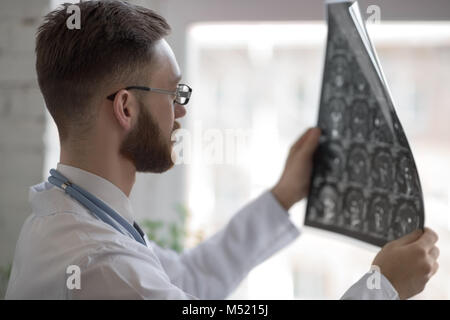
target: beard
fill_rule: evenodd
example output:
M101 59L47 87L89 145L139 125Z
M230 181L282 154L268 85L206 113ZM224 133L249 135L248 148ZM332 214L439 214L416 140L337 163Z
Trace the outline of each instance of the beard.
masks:
M123 142L120 149L120 153L134 163L137 172L142 172L161 173L170 169L174 164L171 155L172 150L171 141L167 141L164 137L157 123L141 102L140 104L140 110L136 126L132 129ZM180 126L175 122L175 126Z

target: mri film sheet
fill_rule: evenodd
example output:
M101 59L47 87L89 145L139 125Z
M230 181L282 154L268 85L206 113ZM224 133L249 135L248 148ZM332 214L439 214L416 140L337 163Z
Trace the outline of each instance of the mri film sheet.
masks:
M315 157L305 220L306 225L342 234L381 247L387 242L401 237L419 228L424 228L424 209L422 191L415 163L406 137L395 111L387 84L374 49L361 18L357 4L348 1L334 2L327 3L328 23L328 36L319 113L318 125L323 131Z

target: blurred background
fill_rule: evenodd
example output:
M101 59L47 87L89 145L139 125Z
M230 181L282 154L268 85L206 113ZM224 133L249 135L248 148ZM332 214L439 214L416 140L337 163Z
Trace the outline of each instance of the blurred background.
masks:
M190 131L191 157L164 175L139 174L131 196L137 218L146 229L150 237L162 245L178 251L194 246L223 227L237 210L276 182L282 170L289 146L309 127L316 124L326 41L325 9L321 0L227 0L142 0L133 2L155 10L167 19L173 30L168 38L183 72L183 82L195 89L181 125ZM396 109L412 148L422 183L426 210L426 224L440 235L440 269L417 299L450 299L450 89L450 2L446 0L421 1L417 0L358 1L363 18L368 21L368 31L374 43L393 95ZM0 296L4 293L18 235L23 222L31 212L28 202L28 187L43 181L59 159L59 147L57 131L46 109L36 81L34 49L34 34L44 15L63 1L49 0L0 0ZM253 270L229 298L234 299L337 299L368 270L378 249L337 235L302 226L305 208L304 200L291 209L291 217L303 234L291 245ZM379 21L373 21L374 5L379 9Z

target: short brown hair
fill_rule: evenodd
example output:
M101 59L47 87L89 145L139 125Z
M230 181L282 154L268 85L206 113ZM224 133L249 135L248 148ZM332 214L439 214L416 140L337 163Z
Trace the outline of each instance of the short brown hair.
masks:
M153 44L170 33L170 27L164 18L149 9L127 3L123 1L106 1L86 1L76 4L80 9L80 29L69 29L65 24L71 14L67 14L67 7L73 4L67 3L46 15L43 24L39 27L36 38L36 67L39 85L49 111L56 123L61 140L65 140L70 129L87 130L95 113L92 98L113 85L134 85L133 81L148 81L150 76L148 72L148 67L151 61Z

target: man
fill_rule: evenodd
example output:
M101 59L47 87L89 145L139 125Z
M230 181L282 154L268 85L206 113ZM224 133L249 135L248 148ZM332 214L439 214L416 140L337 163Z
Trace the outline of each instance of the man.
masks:
M307 195L313 155L320 133L318 128L309 129L291 148L282 176L276 184L238 212L222 230L198 246L179 255L172 251L160 248L143 234L135 222L128 197L134 184L136 172L164 172L173 166L171 135L180 125L175 120L187 114L183 104L188 101L190 89L179 84L181 77L178 65L171 49L164 39L171 29L164 19L150 10L118 1L87 1L79 4L81 11L81 30L66 28L67 13L64 7L50 13L38 31L36 46L38 81L48 109L58 127L61 149L57 172L63 177L60 183L44 182L30 188L30 200L33 212L24 224L17 244L11 277L6 296L10 299L90 299L94 298L111 299L221 299L227 297L251 269L296 239L299 232L289 219L288 209ZM344 299L387 299L408 298L420 292L438 267L436 260L440 252L435 245L437 237L433 230L418 231L390 243L380 251L373 262L380 270L381 288L369 289L367 274L345 293ZM108 209L117 213L127 231L96 214L96 199L100 199ZM69 283L67 270L79 270L79 282ZM93 196L90 203L77 193L78 187Z

